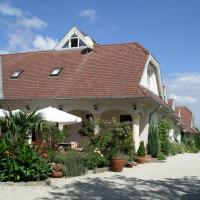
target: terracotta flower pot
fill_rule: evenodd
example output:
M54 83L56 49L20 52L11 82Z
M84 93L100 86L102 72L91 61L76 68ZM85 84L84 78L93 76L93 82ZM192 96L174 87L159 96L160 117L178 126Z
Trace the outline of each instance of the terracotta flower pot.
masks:
M136 160L139 164L142 164L146 162L146 159L144 155L144 157L140 156L142 157L137 157Z
M122 171L124 166L125 166L125 160L120 158L114 157L112 158L111 167L112 171L117 172L121 172Z
M60 178L64 176L62 175L64 175L62 171L55 171L55 169L52 173L52 177L55 178Z
M127 163L126 167L129 168L133 168L133 164L129 163Z
M136 158L136 161L140 164L147 163L151 161L151 156L147 155L145 156L140 156Z

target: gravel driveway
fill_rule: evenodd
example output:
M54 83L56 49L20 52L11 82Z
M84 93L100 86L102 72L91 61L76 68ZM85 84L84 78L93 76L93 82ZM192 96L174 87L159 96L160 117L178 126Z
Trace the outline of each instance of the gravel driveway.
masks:
M200 153L196 154L185 154L169 157L166 162L152 163L140 165L131 169L124 169L122 173L105 172L101 174L89 175L74 178L52 179L52 186L0 186L0 200L48 200L46 199L55 200L68 200L72 199L77 200L79 199L84 200L94 200L106 199L111 200L116 199L133 199L135 200L140 199L144 200L148 199L161 200L177 200L179 199L200 200Z

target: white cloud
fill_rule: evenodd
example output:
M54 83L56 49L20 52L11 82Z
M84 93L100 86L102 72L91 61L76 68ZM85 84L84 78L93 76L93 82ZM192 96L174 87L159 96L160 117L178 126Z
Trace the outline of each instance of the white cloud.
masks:
M47 23L41 19L36 16L33 16L29 14L29 13L18 8L13 7L8 3L0 3L0 14L8 16L10 16L10 18L2 17L0 17L0 25L2 29L6 32L7 41L8 41L6 46L5 48L1 48L1 53L8 52L19 52L30 51L39 50L52 49L55 45L56 41L53 39L47 36L42 36L35 32L35 30L41 29L47 27Z
M40 35L37 35L34 40L33 43L33 47L36 49L40 50L44 50L53 49L56 45L57 43L58 42L49 37L48 36L44 37Z
M0 3L0 13L3 15L11 16L22 17L23 15L22 11L20 10L22 9L15 8L10 5L11 4L5 3Z
M90 20L88 21L93 21L97 20L97 13L95 9L88 9L80 11L79 16L85 18Z
M24 18L20 19L17 20L17 23L23 25L23 26L32 28L39 29L43 28L47 26L47 23L40 19L36 17L26 18L25 16Z
M170 98L175 100L177 102L175 103L182 104L187 104L188 103L193 104L198 103L198 99L190 96L182 96L174 94L170 94Z
M167 85L168 95L169 97L175 99L175 104L178 105L185 105L189 107L193 112L195 115L196 122L199 128L200 126L200 108L199 104L200 100L200 73L194 72L191 73L179 74L174 75L166 81Z

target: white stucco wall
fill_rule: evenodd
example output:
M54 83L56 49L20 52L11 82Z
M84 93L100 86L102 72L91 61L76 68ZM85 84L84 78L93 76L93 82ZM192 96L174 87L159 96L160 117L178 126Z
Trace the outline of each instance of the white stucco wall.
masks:
M156 103L152 104L152 100L142 99L114 99L100 100L92 99L90 100L41 100L29 101L31 100L23 101L13 101L1 102L2 108L6 109L6 103L10 105L12 109L20 109L25 110L27 104L32 111L39 106L40 109L50 106L58 108L61 106L65 112L69 112L82 118L84 117L86 113L91 113L96 116L98 115L104 119L110 119L114 116L119 120L121 114L129 114L133 117L139 115L139 141L144 141L146 146L148 139L149 117L149 113L159 106ZM83 124L79 123L80 124L68 126L72 133L68 141L76 141L80 144L83 138L78 132ZM161 115L158 110L152 117L152 121L156 122L160 120ZM98 110L94 110L94 105L97 105ZM137 110L134 110L134 105L136 105ZM133 122L134 124L134 119Z

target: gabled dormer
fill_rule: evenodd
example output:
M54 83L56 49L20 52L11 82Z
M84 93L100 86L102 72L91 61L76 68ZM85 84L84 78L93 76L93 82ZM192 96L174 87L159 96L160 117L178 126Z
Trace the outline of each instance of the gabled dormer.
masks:
M94 45L94 41L88 36L86 35L82 32L76 27L73 27L63 38L56 46L54 49L57 50L76 49L74 48L88 48L93 49Z
M165 98L162 81L161 79L160 68L159 64L154 57L150 54L148 58L144 67L143 73L140 81L140 85L144 86L145 87L151 91L155 94L159 96L164 100L165 100Z

